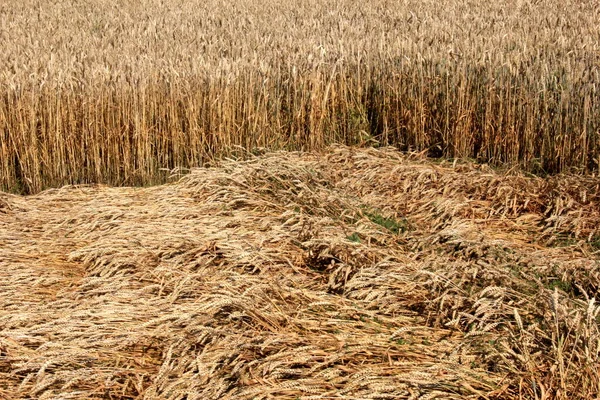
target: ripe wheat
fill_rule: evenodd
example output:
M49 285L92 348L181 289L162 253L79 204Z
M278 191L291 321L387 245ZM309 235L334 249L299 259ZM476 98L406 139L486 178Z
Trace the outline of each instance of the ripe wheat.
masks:
M100 182L115 184L149 184L165 180L166 169L198 166L214 157L228 154L233 147L283 149L316 149L333 142L351 144L392 144L404 150L428 149L432 155L478 159L486 162L519 164L535 172L597 171L599 156L600 9L594 1L538 1L464 2L453 0L376 0L365 3L348 0L257 0L192 2L183 0L103 1L85 2L73 1L7 0L0 7L0 189L27 192L67 183Z

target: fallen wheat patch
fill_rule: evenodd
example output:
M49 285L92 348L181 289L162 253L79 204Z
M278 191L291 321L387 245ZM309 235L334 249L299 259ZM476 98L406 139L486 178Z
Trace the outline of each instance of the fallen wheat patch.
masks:
M598 180L568 176L545 179L505 174L472 165L438 165L388 149L359 150L336 146L325 153L273 153L196 170L175 183L150 188L66 187L27 197L1 195L0 222L0 398L238 399L421 398L593 398L599 396L599 309L595 301L600 282L598 254L593 244L598 224ZM569 234L571 243L560 248L555 240Z

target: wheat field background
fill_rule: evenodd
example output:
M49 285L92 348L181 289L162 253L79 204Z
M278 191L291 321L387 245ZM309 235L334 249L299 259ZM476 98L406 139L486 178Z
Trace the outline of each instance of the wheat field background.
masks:
M165 181L167 169L196 167L213 158L229 154L231 147L315 150L332 143L394 145L403 150L427 150L434 156L469 158L491 163L518 165L536 173L597 172L600 153L600 103L598 90L600 57L600 8L593 0L537 1L374 0L365 3L351 0L295 0L283 2L269 0L209 1L169 0L118 1L114 0L74 1L5 0L0 8L0 189L33 194L44 188L76 183L149 184Z

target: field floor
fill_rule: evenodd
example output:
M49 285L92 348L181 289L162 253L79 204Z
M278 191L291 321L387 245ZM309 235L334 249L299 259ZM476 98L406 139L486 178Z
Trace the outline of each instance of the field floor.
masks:
M465 163L436 163L389 149L356 149L333 147L322 153L270 153L195 170L175 183L147 188L116 188L101 186L64 187L25 197L0 193L0 399L396 399L531 398L591 399L600 397L600 308L594 299L600 287L600 178L565 176L542 178Z

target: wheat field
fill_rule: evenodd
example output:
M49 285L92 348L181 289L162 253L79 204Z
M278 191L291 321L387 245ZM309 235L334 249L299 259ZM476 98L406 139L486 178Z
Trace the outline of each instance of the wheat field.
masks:
M332 143L367 145L393 145L402 150L428 150L431 156L469 158L488 163L518 165L535 173L597 172L600 155L600 103L598 90L600 57L600 9L594 0L506 0L500 1L412 0L375 0L364 3L351 0L244 0L234 1L144 0L140 1L4 0L0 8L0 190L32 194L49 187L80 183L104 183L116 185L147 185L166 181L169 170L200 166L215 158L226 156L235 148L256 149L316 150Z
M320 153L276 152L197 169L174 183L148 188L113 188L99 185L67 186L30 196L0 195L0 399L414 399L596 399L600 394L600 305L595 301L600 285L600 179L566 175L542 179L515 172L501 173L472 163L436 163L391 149L357 149L337 146Z
M121 400L316 399L474 399L591 400L600 398L600 167L600 8L595 0L373 0L365 3L351 0L139 0L3 0L0 9L0 400L116 399Z

